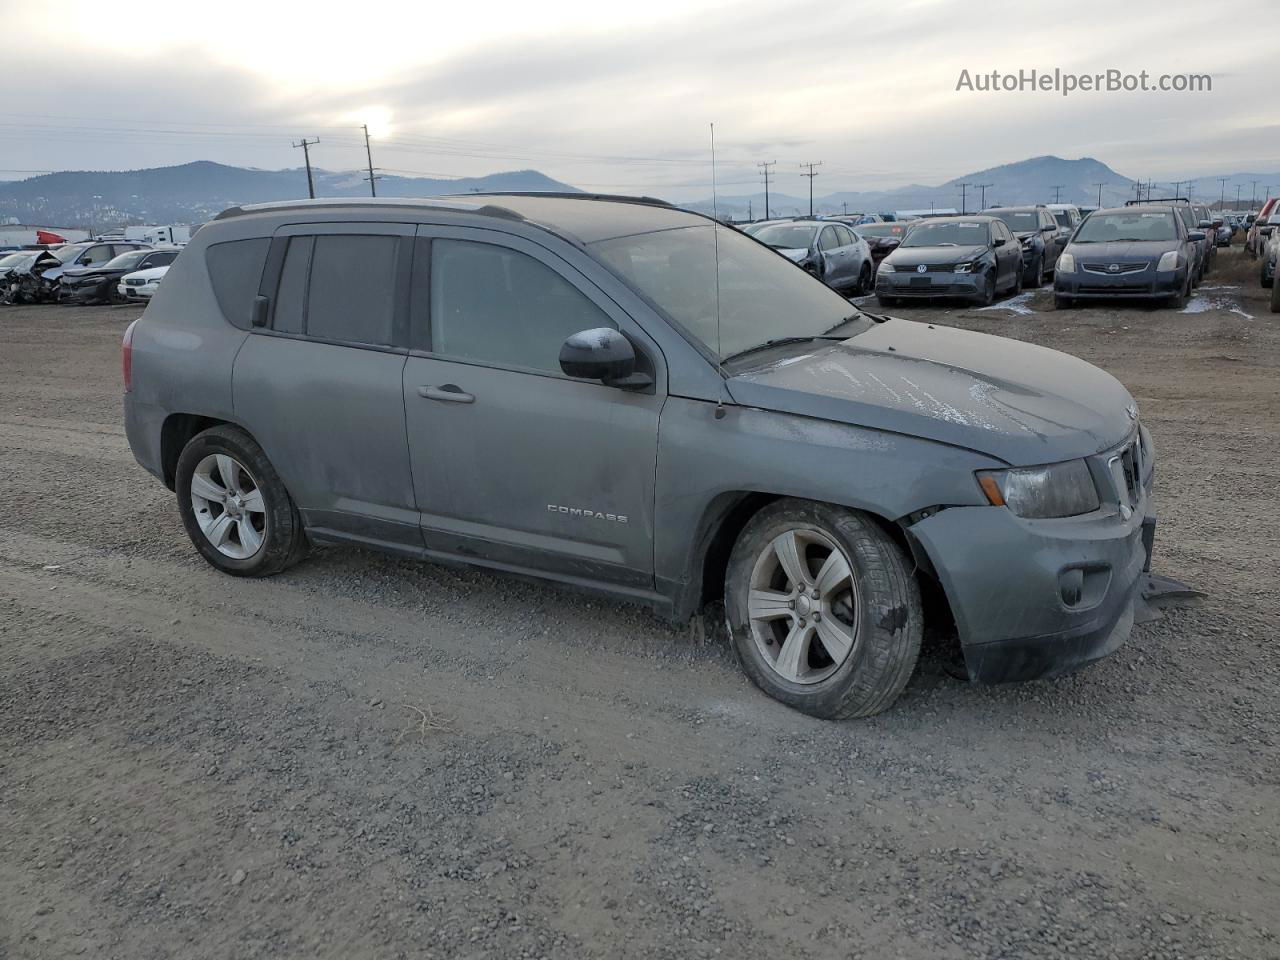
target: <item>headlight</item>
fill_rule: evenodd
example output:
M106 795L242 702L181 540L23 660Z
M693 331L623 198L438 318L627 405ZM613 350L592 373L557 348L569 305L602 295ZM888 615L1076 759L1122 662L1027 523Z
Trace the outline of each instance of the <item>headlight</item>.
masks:
M893 264L887 261L882 261L878 269L879 272L884 273L890 273L897 272Z
M1084 460L1074 460L1051 465L995 471L978 471L978 483L993 506L1005 505L1018 516L1026 518L1055 518L1075 516L1098 509L1100 502L1092 476Z
M955 273L969 273L973 265L973 261L958 263L955 267Z
M1075 271L1075 263L1074 256L1069 253L1064 253L1060 255L1055 268L1055 272L1060 273L1071 273Z
M1176 270L1179 266L1179 255L1177 251L1168 251L1161 256L1156 267L1158 271L1171 271Z

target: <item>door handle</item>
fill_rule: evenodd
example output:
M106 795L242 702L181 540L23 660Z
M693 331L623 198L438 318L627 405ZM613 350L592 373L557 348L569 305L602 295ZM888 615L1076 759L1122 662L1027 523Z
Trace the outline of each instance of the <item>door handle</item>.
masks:
M439 387L435 387L427 385L419 386L417 392L420 397L440 401L459 403L473 403L475 399L474 395L465 392L455 384L446 384Z

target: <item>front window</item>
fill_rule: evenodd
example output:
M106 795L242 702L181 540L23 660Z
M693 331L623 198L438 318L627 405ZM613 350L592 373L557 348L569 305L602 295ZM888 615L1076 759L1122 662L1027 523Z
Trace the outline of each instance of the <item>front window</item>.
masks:
M841 327L841 335L855 336L871 325L845 299L801 269L734 230L705 224L599 241L588 245L588 250L720 360L779 338L820 336Z
M921 223L912 229L901 244L903 248L938 246L962 246L987 245L989 232L987 223L983 221L935 221Z
M1071 228L1071 222L1069 213L1065 211L1059 211L1054 213L1054 217L1058 225L1065 228Z
M769 226L755 233L756 239L776 249L809 249L816 229L813 225L788 224L784 223Z
M79 246L65 246L51 252L62 264L69 264L87 248Z
M1083 223L1074 239L1073 243L1099 243L1129 241L1133 242L1150 241L1170 241L1178 239L1172 213L1156 212L1135 213L1122 213L1094 214Z

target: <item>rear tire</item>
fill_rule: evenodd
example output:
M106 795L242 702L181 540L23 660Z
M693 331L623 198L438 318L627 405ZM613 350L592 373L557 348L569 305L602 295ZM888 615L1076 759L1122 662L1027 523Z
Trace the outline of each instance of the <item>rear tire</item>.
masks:
M919 654L924 617L918 586L904 551L871 517L851 509L811 501L784 499L766 506L747 523L732 551L726 574L726 611L733 646L747 676L768 695L804 713L830 720L869 716L887 709L898 697L913 672Z
M1260 271L1259 277L1261 286L1268 289L1273 288L1274 278L1267 276L1266 264L1264 264Z
M179 457L174 480L182 523L197 550L214 567L233 576L262 577L273 575L300 561L306 555L308 543L299 512L286 488L260 446L242 429L227 424L207 429L189 441Z
M872 290L873 284L873 272L869 263L864 263L860 271L858 282L856 288L857 295L864 295Z

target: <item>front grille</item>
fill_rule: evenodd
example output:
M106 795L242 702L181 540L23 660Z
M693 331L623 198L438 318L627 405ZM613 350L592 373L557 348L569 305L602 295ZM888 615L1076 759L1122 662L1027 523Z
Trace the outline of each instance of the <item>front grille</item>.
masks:
M1112 263L1082 263L1082 270L1086 272L1112 276L1136 273L1145 271L1151 263L1145 262L1115 262L1116 270L1111 270Z
M1109 294L1122 295L1127 293L1136 294L1143 294L1151 292L1150 284L1117 283L1105 285L1082 285L1077 288L1078 294Z
M1143 453L1139 434L1135 433L1124 445L1108 454L1100 455L1106 471L1112 482L1113 493L1122 510L1131 512L1137 510L1142 500Z

